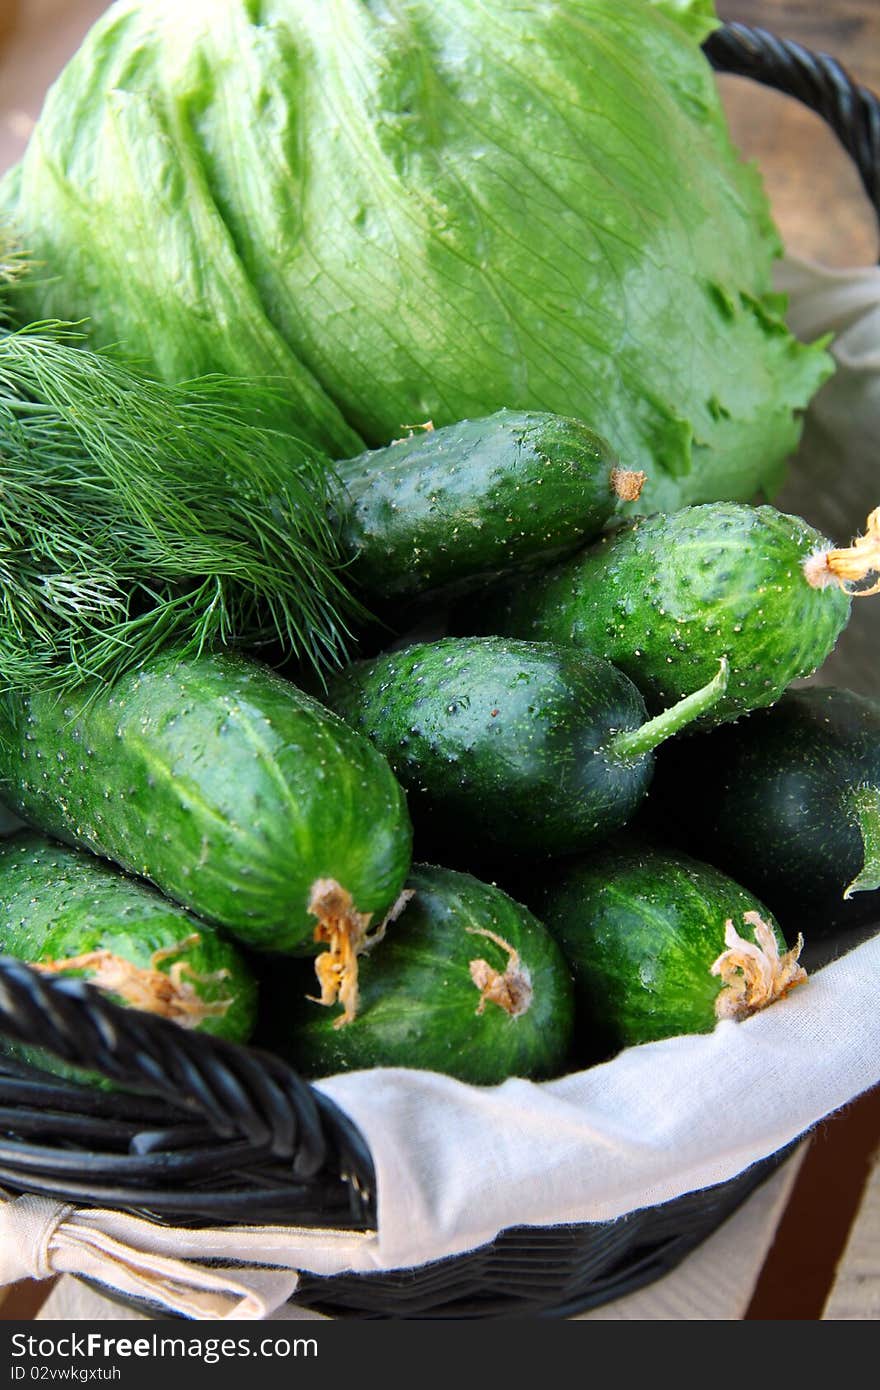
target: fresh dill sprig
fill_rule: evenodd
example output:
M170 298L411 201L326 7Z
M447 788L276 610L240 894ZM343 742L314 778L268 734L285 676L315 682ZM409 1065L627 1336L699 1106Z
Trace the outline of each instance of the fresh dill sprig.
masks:
M88 678L114 679L172 641L187 654L211 647L279 642L286 653L323 671L340 663L358 606L350 595L329 514L330 466L316 451L292 437L252 422L269 400L264 386L216 375L173 387L142 377L111 355L85 349L71 326L52 322L0 334L0 689L64 688ZM17 263L0 243L0 267Z

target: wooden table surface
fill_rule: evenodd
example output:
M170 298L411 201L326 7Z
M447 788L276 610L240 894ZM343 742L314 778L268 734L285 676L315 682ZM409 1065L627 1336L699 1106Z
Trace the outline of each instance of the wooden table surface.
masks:
M754 1242L759 1221L761 1243L741 1278L751 1281L751 1296L734 1311L703 1312L700 1316L764 1319L875 1318L880 1314L880 1169L872 1168L880 1138L880 1092L873 1092L820 1128L788 1190L782 1215L772 1196L738 1224ZM756 160L764 176L773 210L787 247L796 254L834 266L870 264L877 260L877 224L849 160L821 120L796 102L737 78L721 77L720 84L733 135L746 157ZM104 5L104 0L0 0L0 172L14 161L23 149L47 86ZM719 0L721 17L761 27L835 56L858 80L880 92L880 0ZM24 1285L7 1294L0 1318L32 1317L49 1293L49 1286ZM611 1316L632 1316L625 1309Z

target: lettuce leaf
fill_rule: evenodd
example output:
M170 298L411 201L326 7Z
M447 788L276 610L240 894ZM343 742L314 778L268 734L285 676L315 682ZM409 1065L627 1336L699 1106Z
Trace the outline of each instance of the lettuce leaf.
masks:
M26 307L34 316L89 317L94 340L121 342L162 376L175 380L213 370L283 379L291 425L336 456L390 440L406 425L486 414L502 406L546 409L579 416L611 441L627 464L648 471L651 507L774 491L799 434L798 413L831 369L828 356L790 336L771 288L771 266L780 249L757 171L741 162L730 141L711 72L697 45L714 20L704 0L328 0L122 0L99 22L52 91L22 163L0 196L48 273Z
M698 42L702 42L720 24L716 14L713 0L649 0L657 8L681 24L685 31L695 37Z

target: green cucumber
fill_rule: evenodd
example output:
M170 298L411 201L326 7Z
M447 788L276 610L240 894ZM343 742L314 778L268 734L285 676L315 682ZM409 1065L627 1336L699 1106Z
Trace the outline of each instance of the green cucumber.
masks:
M545 564L600 533L622 499L637 498L645 475L621 470L608 444L579 421L548 413L502 410L486 418L461 422L401 439L392 445L334 464L343 488L336 522L345 549L355 558L349 571L369 602L466 591L491 577Z
M646 793L653 765L652 748L720 696L725 679L717 673L696 699L647 723L644 701L631 681L605 660L561 645L493 637L466 639L453 637L416 645L350 666L330 682L326 697L334 709L382 750L410 797L410 807L419 824L429 823L435 844L462 840L535 853L562 854L580 849L627 822Z
M297 962L277 963L266 982L265 1041L309 1078L376 1066L403 1066L442 1072L475 1084L496 1084L510 1076L541 1077L557 1075L564 1067L574 1025L571 977L555 941L530 911L496 888L465 874L433 866L417 865L406 885L414 895L388 929L381 950L365 955L360 966L360 1002L356 1019L342 1027L311 998L310 978Z
M165 894L259 950L314 952L314 935L323 925L318 901L331 883L348 896L354 933L361 934L361 917L379 918L393 905L408 872L411 854L411 828L403 794L383 756L319 703L267 669L240 656L224 654L182 658L170 651L111 686L95 685L61 697L43 691L27 697L8 695L0 710L0 795L22 818L56 837L82 846L155 883Z
M651 797L651 819L662 822L666 833L739 879L766 902L784 924L809 924L811 934L871 916L880 920L880 700L841 689L815 687L786 692L773 708L757 711L742 720L663 751Z
M64 846L28 830L0 842L0 953L13 956L54 976L80 976L107 993L115 1002L169 1018L180 1025L241 1042L248 1040L256 1021L256 981L238 950L212 927L141 883L87 853ZM6 1044L7 1049L53 1073L83 1078L86 1074L47 1053Z
M589 857L564 866L535 898L535 907L558 941L574 975L576 1005L584 1036L582 1046L593 1058L632 1045L680 1034L710 1031L720 1017L741 1018L770 1003L806 977L796 961L800 945L789 953L777 924L764 906L741 886L713 868L689 857L619 840ZM767 977L745 978L741 965L749 972L756 942L762 950ZM724 959L724 970L718 974L718 959Z
M734 718L752 709L772 704L795 679L809 675L826 659L849 618L851 599L824 564L828 557L853 553L830 551L828 542L806 522L768 506L754 507L736 503L712 503L630 521L572 560L485 605L479 627L527 638L568 642L602 656L619 666L640 688L650 710L657 710L701 687L712 675L722 654L730 660L730 678L725 696L700 723L705 726Z

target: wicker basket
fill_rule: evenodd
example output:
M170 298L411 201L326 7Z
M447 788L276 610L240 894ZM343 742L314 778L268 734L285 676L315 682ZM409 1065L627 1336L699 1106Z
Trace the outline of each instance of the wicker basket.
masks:
M269 1223L366 1231L375 1226L375 1178L371 1156L355 1126L328 1099L268 1053L183 1030L160 1018L118 1007L80 980L51 980L9 958L0 958L0 1031L17 1042L48 1049L67 1061L96 1070L133 1091L94 1091L4 1061L0 1070L0 1186L12 1192L50 1195L82 1206L101 1205L184 1226ZM297 1300L326 1312L375 1317L492 1317L516 1314L569 1315L639 1288L670 1269L719 1225L788 1154L784 1150L725 1183L607 1223L511 1229L480 1250L401 1272L301 1278ZM715 69L745 75L797 98L824 117L855 161L866 190L877 209L880 157L880 102L870 93L854 85L833 59L734 23L714 32L705 48Z

